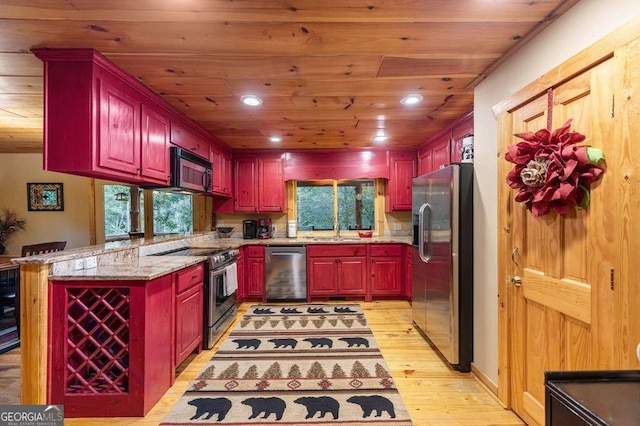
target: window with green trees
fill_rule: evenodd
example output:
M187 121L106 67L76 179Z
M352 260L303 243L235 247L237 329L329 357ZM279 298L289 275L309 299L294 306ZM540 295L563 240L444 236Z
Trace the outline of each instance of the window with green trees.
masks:
M297 224L299 230L334 230L334 218L338 219L341 230L358 229L374 229L375 219L375 187L374 180L346 180L342 181L325 180L321 181L297 181L296 186L297 212Z
M136 186L116 185L103 185L104 213L104 227L105 239L110 240L127 237L129 232L143 232L145 228L143 212L145 199L142 189ZM191 194L171 193L154 190L151 194L153 209L152 215L154 235L173 233L191 233L193 229L193 213L192 198Z

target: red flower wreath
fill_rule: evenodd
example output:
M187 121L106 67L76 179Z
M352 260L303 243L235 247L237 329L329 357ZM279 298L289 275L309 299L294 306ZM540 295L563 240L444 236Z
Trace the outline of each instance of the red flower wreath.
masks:
M589 202L589 192L590 184L597 180L604 171L598 164L603 158L601 150L575 144L585 140L585 136L579 133L568 131L572 121L571 119L552 133L545 129L534 132L519 133L514 135L525 140L508 146L504 159L515 164L514 168L509 172L506 179L509 186L518 190L515 200L525 205L536 217L547 214L552 210L561 215L566 214L572 206L586 208Z

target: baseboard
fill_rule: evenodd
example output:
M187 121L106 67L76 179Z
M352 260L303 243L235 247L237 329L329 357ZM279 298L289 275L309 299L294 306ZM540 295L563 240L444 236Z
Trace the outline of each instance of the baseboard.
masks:
M481 371L472 363L471 366L471 373L476 379L503 408L507 408L504 404L498 397L498 388L496 384L485 374Z

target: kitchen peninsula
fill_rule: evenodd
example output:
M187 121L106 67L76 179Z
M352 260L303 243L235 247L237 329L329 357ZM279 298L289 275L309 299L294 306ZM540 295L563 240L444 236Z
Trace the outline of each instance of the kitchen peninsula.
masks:
M410 241L410 237L337 238L276 238L264 240L219 239L212 232L190 236L178 236L126 241L64 251L14 260L21 265L22 349L23 364L21 400L23 404L65 403L65 415L76 417L91 416L144 416L173 383L176 367L180 364L175 347L181 342L176 333L177 288L197 288L203 284L202 256L151 256L157 253L185 247L200 248L228 247L241 248L259 245L277 245L340 246L343 250L352 247L364 253L363 271L367 276L381 271L370 266L390 247L402 267L401 282L405 276L407 264L399 256ZM187 354L202 348L202 334L196 340L190 339ZM190 322L202 324L202 309L191 309ZM80 258L86 264L97 263L95 268L75 270L75 264ZM367 286L364 298L372 298L372 293ZM194 299L202 308L202 297ZM404 291L396 297L407 297ZM192 280L184 285L181 280Z

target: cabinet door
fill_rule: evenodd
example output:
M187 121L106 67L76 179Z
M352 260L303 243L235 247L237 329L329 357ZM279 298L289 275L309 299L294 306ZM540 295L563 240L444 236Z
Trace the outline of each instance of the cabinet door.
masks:
M258 158L259 176L259 199L258 210L262 212L280 212L284 211L284 186L282 164L282 160L279 158Z
M264 258L257 258L251 257L245 259L246 269L246 297L262 297L265 293L265 262Z
M253 159L238 159L235 161L234 178L235 183L234 192L234 210L240 212L257 212L257 172L256 168L257 162Z
M224 153L222 155L222 159L221 163L222 167L221 180L221 192L226 195L231 195L232 187L232 173L231 158L228 154Z
M213 149L211 153L211 160L213 171L212 192L216 194L222 194L223 178L224 169L223 160L223 156L222 152L215 149Z
M392 171L391 169L391 176L388 183L388 193L389 204L387 207L387 211L410 211L412 208L412 179L415 175L415 160L412 155L411 158L401 157L393 157L392 155L391 160Z
M319 257L317 258L309 258L308 265L308 276L309 296L333 296L338 294L337 275L337 259L332 257Z
M99 126L98 150L99 154L98 167L111 169L123 174L138 175L140 162L140 102L138 98L128 93L124 86L111 81L107 78L99 78L99 97L98 104L100 125Z
M338 280L339 286L338 291L340 295L366 294L366 286L367 282L366 275L366 257L342 257L338 259Z
M140 156L141 166L141 175L145 177L168 185L169 181L169 120L160 113L148 106L143 104L141 112L142 123L141 136L141 147L143 155Z
M371 260L371 289L372 295L401 295L401 280L402 262L400 257L373 257Z
M422 175L433 171L433 154L431 150L428 150L421 155L419 159L419 168L418 175Z
M450 145L450 132L440 138L436 141L432 150L433 154L433 159L432 170L438 170L441 166L445 166L450 164L449 143Z
M468 117L454 127L452 130L451 147L450 151L451 155L451 163L457 163L461 162L462 158L462 154L463 140L465 136L473 134L473 115Z
M175 366L181 364L195 348L201 345L203 329L203 290L201 284L191 288L176 296L176 329Z

